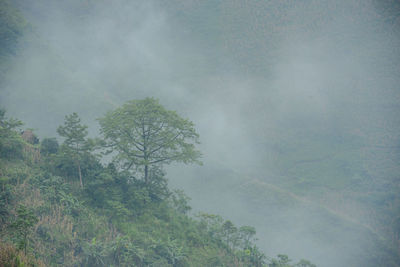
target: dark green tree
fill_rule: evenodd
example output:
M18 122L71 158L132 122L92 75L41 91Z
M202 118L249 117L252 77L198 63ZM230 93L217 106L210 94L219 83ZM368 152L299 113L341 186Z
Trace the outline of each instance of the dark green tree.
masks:
M40 148L41 149L41 153L46 155L55 154L58 152L59 146L59 145L56 138L44 138L41 143Z
M17 130L21 125L22 127L22 122L18 120L10 118L6 118L5 111L6 110L0 109L0 157L17 157L22 155L23 141L20 135Z
M236 242L236 238L237 228L229 219L222 224L222 233L223 239L228 246L229 247L233 248Z
M90 152L93 148L93 146L86 137L88 133L87 130L87 126L81 124L81 120L76 112L69 115L65 116L65 120L64 125L57 128L57 131L59 135L65 138L65 139L62 145L62 150L68 157L72 158L77 168L80 182L80 185L83 189L83 183L81 165L82 158L84 154Z
M256 231L254 227L250 226L244 226L240 227L238 232L239 234L239 240L240 238L242 248L245 249L251 246L253 241L254 241L254 237L256 233Z
M14 231L16 235L18 241L18 245L19 249L24 249L24 253L26 254L26 252L28 241L28 237L31 232L33 226L37 223L38 219L37 218L32 211L23 205L21 205L16 209L17 215L15 220L11 225L11 227Z
M99 119L102 134L106 142L106 147L111 148L108 152L117 152L114 159L123 169L140 171L143 175L143 179L147 185L151 182L151 167L157 167L158 168L164 164L175 162L181 162L186 163L199 162L200 152L195 149L195 145L198 141L199 136L194 129L194 124L190 121L181 117L174 111L166 110L155 98L146 98L142 100L136 100L130 101L113 111L108 112L104 117Z
M0 176L0 225L5 223L7 220L10 213L9 212L10 207L9 203L13 196L12 191L12 187L10 183L10 178L6 176ZM2 167L0 164L0 168Z

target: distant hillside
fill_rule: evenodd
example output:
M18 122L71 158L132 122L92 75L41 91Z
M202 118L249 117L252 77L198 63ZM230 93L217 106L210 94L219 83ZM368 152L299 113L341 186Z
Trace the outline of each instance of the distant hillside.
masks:
M272 184L262 181L262 177L254 178L241 172L208 165L207 168L196 168L195 170L179 171L185 177L190 179L181 179L174 177L177 175L174 170L169 171L173 186L184 187L193 199L194 209L207 207L210 211L222 214L234 214L232 219L244 224L252 224L256 226L260 235L267 238L256 242L259 246L271 254L278 253L274 247L286 248L282 251L295 257L305 257L322 266L394 266L398 266L400 259L395 246L380 232L351 214L345 212L341 209L334 209L334 203L326 203L318 201L309 188L303 190L301 195L298 190L294 193L280 185ZM223 203L225 204L216 206L211 203ZM207 198L203 198L203 192L207 192ZM232 210L240 210L240 212L233 213ZM340 254L339 258L336 253Z
M0 80L3 80L6 71L9 67L10 57L16 56L18 42L28 28L28 23L18 9L17 10L10 0L1 0L0 3Z

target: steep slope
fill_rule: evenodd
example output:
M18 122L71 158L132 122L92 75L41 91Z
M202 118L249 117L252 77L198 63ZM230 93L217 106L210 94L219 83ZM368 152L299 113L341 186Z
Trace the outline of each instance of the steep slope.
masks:
M40 146L33 141L23 140L15 128L20 124L5 118L3 112L0 121L0 207L1 217L0 240L1 244L0 259L7 266L15 261L19 264L32 264L32 266L64 266L263 266L266 258L253 243L255 231L252 227L237 227L217 215L201 214L197 221L186 214L190 209L187 203L187 197L180 191L172 192L167 188L165 179L157 178L150 186L124 172L117 171L113 165L102 166L95 155L86 154L82 159L81 168L85 183L84 189L79 185L74 160L67 155L62 147L58 150L57 140L48 138Z

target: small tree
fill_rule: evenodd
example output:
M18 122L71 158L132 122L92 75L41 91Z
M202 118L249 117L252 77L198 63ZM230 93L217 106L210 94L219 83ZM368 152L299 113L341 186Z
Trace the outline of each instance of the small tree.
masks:
M81 121L77 113L73 113L70 115L65 116L65 121L63 126L59 126L57 130L59 135L65 138L63 145L63 149L69 157L71 157L77 166L80 183L80 185L83 189L83 183L81 167L81 160L83 155L93 149L90 143L86 138L87 134L87 126L80 123Z
M176 210L177 211L182 214L187 214L191 209L191 208L188 203L191 199L187 196L184 194L183 190L174 190L173 194L171 196L171 201L173 206Z
M40 147L41 149L41 153L45 154L46 155L55 154L58 152L59 146L59 145L56 138L44 138L41 143Z
M239 229L239 237L241 241L241 245L243 249L245 249L249 247L251 247L256 231L254 227L250 226L241 226Z
M21 121L14 119L7 118L5 114L7 112L3 109L0 109L0 157L18 157L22 156L23 141L20 135L17 131L18 128L23 125Z
M291 267L290 263L291 261L287 255L283 254L279 254L277 255L278 259L271 259L269 266L272 267Z
M113 111L107 113L104 117L99 119L101 130L106 142L107 146L112 149L108 152L117 152L114 159L123 168L129 170L135 169L143 173L143 177L146 184L150 184L151 174L150 168L173 162L181 162L186 163L199 162L200 152L195 149L195 145L198 141L199 136L194 129L194 125L191 121L182 118L174 111L166 110L155 98L145 98L147 99L130 101Z
M17 209L17 215L15 221L11 224L12 230L13 228L18 239L18 245L19 249L24 249L24 253L26 254L26 252L28 241L28 237L31 231L31 229L35 224L38 220L36 216L35 216L33 212L23 205L20 205Z

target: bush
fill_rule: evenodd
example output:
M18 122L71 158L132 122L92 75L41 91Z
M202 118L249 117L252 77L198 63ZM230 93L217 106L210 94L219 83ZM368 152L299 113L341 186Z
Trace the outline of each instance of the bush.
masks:
M0 157L5 158L18 158L22 157L22 151L24 142L20 135L16 131L22 124L22 122L18 120L6 118L5 114L5 110L0 109Z
M45 155L56 154L58 151L59 145L56 139L57 138L44 138L41 143L40 149L41 147L41 153Z
M23 252L18 250L13 246L9 244L4 244L0 243L0 266L7 267L26 267L30 266L34 267L39 267L46 266L41 261L34 258L32 256L26 255Z

